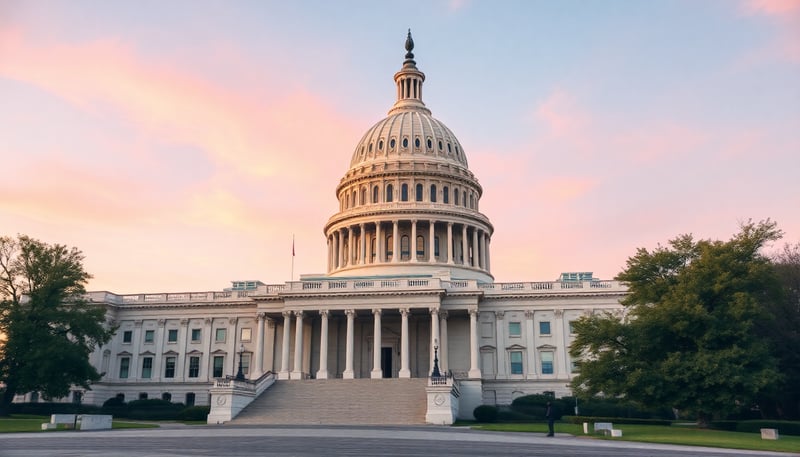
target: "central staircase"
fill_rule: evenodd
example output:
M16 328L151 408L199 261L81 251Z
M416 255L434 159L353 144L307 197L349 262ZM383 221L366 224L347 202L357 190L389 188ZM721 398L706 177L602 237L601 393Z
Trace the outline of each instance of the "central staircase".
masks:
M313 424L338 425L392 425L425 424L427 378L358 379L278 380L229 423L234 424L290 424L294 425Z

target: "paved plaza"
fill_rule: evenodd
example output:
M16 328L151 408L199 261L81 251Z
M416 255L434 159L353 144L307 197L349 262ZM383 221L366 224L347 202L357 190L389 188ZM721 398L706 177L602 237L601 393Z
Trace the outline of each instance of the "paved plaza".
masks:
M372 456L568 456L619 457L666 456L786 456L791 454L596 440L565 435L548 438L541 434L487 432L451 427L370 427L292 426L271 427L257 426L175 426L156 429L133 429L89 432L16 433L0 435L0 457L86 456L121 457L187 456Z

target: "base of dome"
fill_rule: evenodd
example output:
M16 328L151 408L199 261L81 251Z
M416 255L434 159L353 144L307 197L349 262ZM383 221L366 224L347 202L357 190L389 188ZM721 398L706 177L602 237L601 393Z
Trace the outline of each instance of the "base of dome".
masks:
M328 277L373 277L378 276L393 277L416 276L423 275L447 280L456 279L473 279L479 282L491 283L495 280L491 274L481 269L454 264L420 262L414 263L405 261L400 263L379 263L346 267L327 274Z

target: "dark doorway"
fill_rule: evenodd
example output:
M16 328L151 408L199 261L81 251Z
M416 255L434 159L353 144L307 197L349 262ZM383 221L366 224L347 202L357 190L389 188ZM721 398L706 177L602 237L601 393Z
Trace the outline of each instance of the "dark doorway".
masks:
M390 347L381 347L381 360L382 378L392 378L392 359L393 349Z

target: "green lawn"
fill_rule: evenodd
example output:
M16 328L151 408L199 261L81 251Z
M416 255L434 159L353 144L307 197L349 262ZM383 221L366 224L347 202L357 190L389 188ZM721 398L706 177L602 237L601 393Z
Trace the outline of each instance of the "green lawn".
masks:
M40 425L49 421L49 416L21 415L12 415L11 417L5 418L0 418L0 433L23 432L42 432ZM135 428L158 428L157 424L116 421L112 421L112 428L116 429Z
M800 452L800 436L782 436L776 441L761 439L760 434L754 433L744 433L702 429L693 427L677 426L629 425L621 424L615 427L623 430L623 437L619 438L606 437L601 434L589 435L598 439L631 441L670 444L702 446L737 449L789 452ZM547 433L547 427L546 423L524 423L522 424L487 424L473 425L473 428L484 430L540 433ZM579 436L584 436L582 426L577 424L557 423L555 428L557 433L564 433Z

